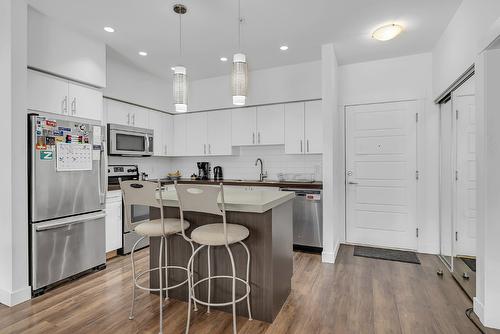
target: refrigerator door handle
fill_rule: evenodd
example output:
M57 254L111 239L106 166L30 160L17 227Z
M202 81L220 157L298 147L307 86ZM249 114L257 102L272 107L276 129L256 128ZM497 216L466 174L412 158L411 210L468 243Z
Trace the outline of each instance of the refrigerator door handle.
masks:
M101 155L99 163L100 165L100 169L98 174L99 194L100 204L105 204L107 179L106 181L107 175L106 171L107 161L107 149L106 142L103 141L101 144L100 156Z
M97 213L84 215L82 216L71 217L67 218L59 219L51 223L40 223L41 226L36 226L35 230L38 232L55 229L64 227L75 224L83 223L92 220L96 220L105 217L107 215L103 212L99 212Z

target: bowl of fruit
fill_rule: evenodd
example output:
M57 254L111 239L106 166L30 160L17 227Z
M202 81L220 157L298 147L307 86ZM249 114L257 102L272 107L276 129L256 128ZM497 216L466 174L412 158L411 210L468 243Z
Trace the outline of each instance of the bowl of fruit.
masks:
M179 180L181 177L182 176L179 170L176 170L178 171L172 173L172 172L167 174L168 178L171 180L176 181L174 180Z

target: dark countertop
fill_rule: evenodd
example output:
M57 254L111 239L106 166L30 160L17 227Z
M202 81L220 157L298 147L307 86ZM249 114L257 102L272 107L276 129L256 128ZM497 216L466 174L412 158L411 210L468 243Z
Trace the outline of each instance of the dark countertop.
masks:
M255 180L239 180L235 179L213 180L202 180L180 179L177 183L210 184L219 184L221 181L224 185L247 186L262 186L273 187L288 188L311 189L322 189L322 181L308 182L295 182L271 180L267 180L262 182ZM118 190L120 189L119 185L108 185L108 191ZM161 179L162 184L173 184L173 181L165 178L166 179ZM153 178L151 181L155 181Z

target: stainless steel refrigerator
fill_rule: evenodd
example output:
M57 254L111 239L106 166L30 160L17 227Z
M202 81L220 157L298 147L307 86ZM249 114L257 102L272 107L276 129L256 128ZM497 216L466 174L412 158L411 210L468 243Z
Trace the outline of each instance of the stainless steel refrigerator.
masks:
M106 160L104 128L100 125L76 119L51 116L47 114L30 114L28 128L29 181L30 253L30 275L33 294L37 295L51 284L105 264L105 217L104 208L107 183L106 178Z

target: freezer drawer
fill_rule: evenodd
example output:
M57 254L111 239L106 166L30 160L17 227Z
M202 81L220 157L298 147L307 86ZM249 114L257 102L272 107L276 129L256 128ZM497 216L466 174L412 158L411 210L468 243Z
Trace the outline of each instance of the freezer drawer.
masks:
M31 224L31 284L34 291L51 284L105 263L105 212L96 212L72 217L59 219L41 223Z

